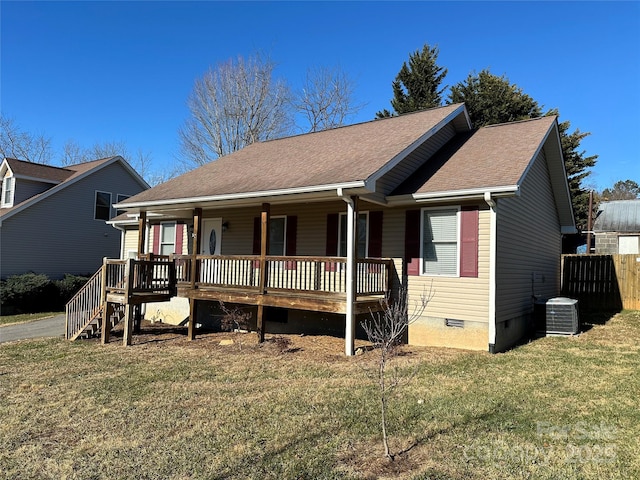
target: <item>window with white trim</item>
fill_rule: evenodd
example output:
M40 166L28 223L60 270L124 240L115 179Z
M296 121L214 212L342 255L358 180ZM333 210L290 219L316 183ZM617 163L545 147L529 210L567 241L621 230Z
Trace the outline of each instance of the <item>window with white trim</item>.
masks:
M360 212L358 215L358 240L357 244L358 254L358 258L366 258L368 254L368 212ZM339 230L338 256L347 257L347 213L340 213Z
M176 237L176 222L166 222L160 224L160 236L159 255L170 255L175 253Z
M130 196L131 195L118 194L117 197L117 202L118 204L123 201L129 198ZM116 210L116 216L120 215L126 212L124 211L126 210Z
M286 249L286 216L280 217L271 217L269 223L269 248L268 255L284 256Z
M96 191L95 195L95 199L94 220L110 220L111 216L111 193L107 192Z
M14 177L8 176L3 179L2 183L1 206L4 207L12 207L14 201L15 179Z
M421 242L422 273L428 275L459 276L459 221L458 208L449 208L445 209L422 209Z

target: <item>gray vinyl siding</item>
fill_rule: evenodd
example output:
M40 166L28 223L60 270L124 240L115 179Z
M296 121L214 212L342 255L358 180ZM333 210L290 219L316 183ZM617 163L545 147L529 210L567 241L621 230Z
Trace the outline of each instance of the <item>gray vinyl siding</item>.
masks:
M499 200L497 206L496 315L496 345L507 345L513 342L513 335L503 330L504 322L511 321L517 323L516 330L525 328L533 310L533 296L549 298L559 294L559 285L561 250L561 239L560 228L547 166L543 152L541 152L532 165L521 186L520 196L512 198Z
M31 271L46 274L52 278L61 278L65 273L78 274L94 273L101 265L103 257L118 258L120 254L120 232L103 221L94 220L95 190L111 192L115 200L117 193L132 195L143 190L139 184L120 163L116 162L101 169L19 212L13 216L3 220L0 228L1 242L1 250L0 275L4 278L10 275L19 274Z
M26 200L55 186L55 184L23 179L15 179L14 201L13 204L16 205Z
M427 141L422 144L413 152L404 159L394 168L379 179L376 186L376 190L386 195L389 194L398 186L410 176L443 146L455 136L455 129L452 124L448 124Z

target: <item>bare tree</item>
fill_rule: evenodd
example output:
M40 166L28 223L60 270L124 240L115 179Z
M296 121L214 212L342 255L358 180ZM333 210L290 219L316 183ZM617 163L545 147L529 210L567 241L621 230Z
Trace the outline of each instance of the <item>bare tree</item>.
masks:
M326 66L308 70L301 90L294 97L294 109L303 116L308 124L308 132L314 132L334 128L344 125L347 119L362 109L364 105L354 103L354 96L355 84L345 72L338 67L330 68Z
M388 438L387 418L389 393L399 385L399 378L396 371L392 378L388 378L387 368L391 359L397 354L397 348L406 332L409 325L417 320L422 314L433 296L433 290L424 291L418 300L414 302L413 308L410 309L407 286L401 286L398 293L398 298L393 300L386 298L382 312L372 312L369 320L362 321L362 326L368 338L379 354L375 378L379 389L381 434L385 457L393 461L396 455L391 453Z
M283 81L276 80L273 76L275 63L257 54L246 59L242 57L223 63L205 73L203 77L196 80L193 90L187 101L191 116L179 130L181 149L181 160L187 167L200 166L220 156L229 154L255 142L281 137L290 131L291 119L289 104L290 91Z
M4 158L11 158L44 164L49 164L51 160L51 139L42 135L34 135L27 132L23 131L18 127L13 119L0 115L0 155Z

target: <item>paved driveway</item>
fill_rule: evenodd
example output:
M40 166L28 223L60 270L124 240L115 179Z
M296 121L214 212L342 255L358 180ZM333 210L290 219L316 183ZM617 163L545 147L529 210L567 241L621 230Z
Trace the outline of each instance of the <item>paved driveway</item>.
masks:
M58 315L56 316L31 322L12 325L0 326L0 343L33 338L54 337L64 337L65 323L65 315Z

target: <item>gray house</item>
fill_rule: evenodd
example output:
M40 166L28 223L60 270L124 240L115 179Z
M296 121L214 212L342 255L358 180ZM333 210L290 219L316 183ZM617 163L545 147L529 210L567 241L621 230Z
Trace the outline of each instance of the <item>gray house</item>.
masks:
M595 254L640 254L640 199L635 200L623 200L604 202L600 204L593 230L595 235Z
M111 206L145 190L150 187L121 156L107 158L61 168L8 158L3 159L0 168L0 177L2 185L0 207L0 278L28 272L43 273L52 278L60 278L65 274L91 274L101 265L103 257L118 256L120 249L120 235L105 223L118 213Z

